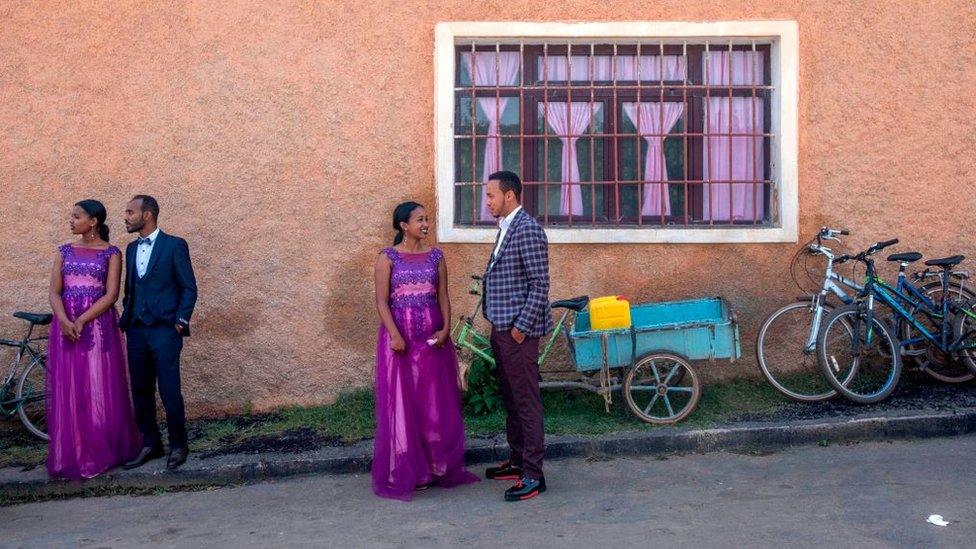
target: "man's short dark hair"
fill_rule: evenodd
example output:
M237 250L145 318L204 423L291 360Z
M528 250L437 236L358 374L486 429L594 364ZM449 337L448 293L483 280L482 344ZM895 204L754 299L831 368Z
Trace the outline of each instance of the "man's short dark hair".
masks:
M489 181L494 180L498 180L500 190L504 193L510 190L514 192L517 200L521 203L522 187L522 183L518 175L510 171L499 171L491 174L488 178Z
M133 200L141 200L141 212L151 212L154 220L158 220L159 212L159 205L157 201L154 197L147 195L140 195L142 194L133 196Z

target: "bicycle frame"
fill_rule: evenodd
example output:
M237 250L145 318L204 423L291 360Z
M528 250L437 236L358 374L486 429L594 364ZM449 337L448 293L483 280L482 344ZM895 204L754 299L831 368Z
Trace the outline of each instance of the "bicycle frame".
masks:
M868 326L864 342L870 347L873 337L873 325L872 320L875 301L879 301L886 305L896 316L898 322L906 322L918 331L922 337L899 341L899 346L903 347L927 341L943 352L953 353L963 349L976 348L976 341L965 344L966 334L959 334L952 343L947 340L948 334L949 312L953 309L976 319L976 312L960 307L948 299L942 300L941 307L930 299L913 284L909 283L905 274L906 263L902 263L899 272L897 285L893 287L877 275L873 260L865 256L860 259L868 266L863 290L859 297L867 300ZM940 326L939 332L934 334L917 319L918 312L925 314ZM948 290L951 273L947 272L942 276L943 292ZM903 304L917 308L917 313L913 315ZM855 348L860 347L858 341Z
M812 305L814 309L814 316L809 337L805 348L806 352L813 352L816 346L816 339L823 317L823 303L829 294L833 294L845 304L852 304L855 300L845 291L845 287L860 293L865 288L855 281L835 272L833 268L835 257L831 249L824 246L821 241L821 235L817 235L818 245L810 245L810 249L828 258L822 287L819 293L813 296ZM825 238L839 240L833 236L826 236Z
M457 349L466 349L494 366L495 361L491 351L490 340L480 333L474 327L474 323L481 309L483 302L481 298L482 292L478 289L472 289L469 293L473 295L478 295L479 299L473 314L467 317L462 316L452 329L451 335ZM538 365L542 366L551 352L567 318L570 311L566 308L560 316L542 348L538 360Z
M31 337L34 325L32 323L27 334L22 340L10 340L0 339L0 346L16 348L8 373L0 384L0 415L9 416L15 415L26 399L8 398L16 382L16 378L21 370L20 366L25 352L31 357L26 368L42 359L42 352L32 348L31 343L47 339L47 336Z
M950 309L958 309L958 311L976 319L976 313L957 306L949 300L943 300L941 308L913 285L904 281L904 275L900 272L898 285L895 289L875 275L871 284L873 297L888 306L897 316L900 322L906 322L919 332L921 337L911 338L900 342L900 346L904 347L925 341L932 343L941 351L951 353L964 348L976 348L976 342L964 345L962 333L952 342L947 340L948 334L947 327ZM941 327L938 333L934 334L901 304L906 302L909 306L917 307L934 321L938 318L938 323Z

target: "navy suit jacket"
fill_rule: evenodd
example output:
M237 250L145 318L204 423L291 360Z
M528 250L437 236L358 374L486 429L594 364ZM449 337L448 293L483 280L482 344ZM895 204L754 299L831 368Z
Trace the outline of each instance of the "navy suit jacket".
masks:
M189 321L192 315L197 297L197 287L190 259L188 245L184 239L170 235L160 231L150 257L140 290L146 293L142 298L148 307L145 320L151 324L160 323L175 326L181 319L185 320L182 336L189 336ZM137 241L133 241L126 247L126 259L125 294L123 300L123 311L120 321L120 328L124 331L130 327L134 318L134 290L137 277L136 261Z

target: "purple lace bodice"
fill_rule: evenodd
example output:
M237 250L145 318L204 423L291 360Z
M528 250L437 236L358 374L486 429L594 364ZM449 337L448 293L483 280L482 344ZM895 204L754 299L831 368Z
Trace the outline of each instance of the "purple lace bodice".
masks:
M383 251L393 263L391 274L390 295L389 301L391 309L407 307L416 307L428 305L437 305L437 295L439 280L439 263L443 256L441 251L437 248L433 248L429 252L417 254L401 254L391 247Z
M112 256L121 252L116 246L110 246L103 250L93 249L73 246L67 243L58 248L63 260L62 267L63 287L62 296L70 318L82 313L85 309L79 311L75 308L81 305L87 307L93 301L105 295L109 261Z

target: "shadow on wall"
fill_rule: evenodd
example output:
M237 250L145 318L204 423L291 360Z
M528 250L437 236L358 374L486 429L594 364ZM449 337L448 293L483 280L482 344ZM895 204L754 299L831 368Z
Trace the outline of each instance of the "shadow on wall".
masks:
M356 375L355 369L360 368L364 357L372 357L375 351L377 320L374 303L373 271L379 250L365 249L345 255L337 263L337 267L331 280L331 287L324 290L325 298L320 318L324 321L324 336L331 342L331 348L328 353L332 360L337 361L344 375ZM367 372L357 372L366 379Z

